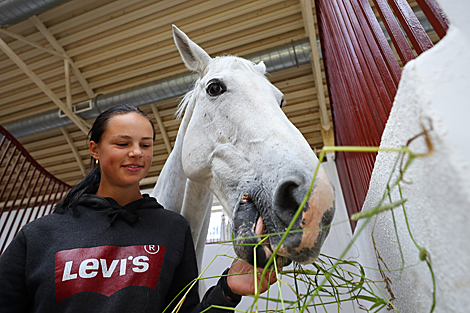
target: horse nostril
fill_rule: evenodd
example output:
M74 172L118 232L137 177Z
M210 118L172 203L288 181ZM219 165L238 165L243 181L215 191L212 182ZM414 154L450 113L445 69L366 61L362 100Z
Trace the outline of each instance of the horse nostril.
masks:
M289 178L280 183L277 188L274 194L274 203L275 207L281 210L284 214L286 213L291 215L296 212L303 198L299 187L301 184L300 179L294 178Z

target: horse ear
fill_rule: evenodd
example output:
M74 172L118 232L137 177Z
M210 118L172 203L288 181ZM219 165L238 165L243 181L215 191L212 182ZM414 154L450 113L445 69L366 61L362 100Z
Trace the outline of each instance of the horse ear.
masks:
M173 35L175 43L186 66L190 70L199 72L201 75L211 59L211 57L198 45L188 38L188 36L174 25L172 25L173 29Z
M255 69L259 71L262 75L266 74L266 67L263 61L260 61L259 63L255 65Z

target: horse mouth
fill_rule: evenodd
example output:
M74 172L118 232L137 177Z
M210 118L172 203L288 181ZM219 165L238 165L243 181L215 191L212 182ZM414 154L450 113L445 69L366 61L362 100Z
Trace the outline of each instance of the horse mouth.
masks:
M272 256L274 252L270 239L270 232L255 202L250 195L244 194L241 198L234 214L233 223L234 235L235 239L234 246L234 250L239 257L247 262L260 268L265 267ZM293 262L288 258L277 255L275 257L276 265L280 268Z
M273 250L271 246L269 237L268 232L265 226L263 219L261 215L260 214L256 222L254 231L255 235L259 236L261 244L262 244L268 254L271 255L273 254Z
M328 234L335 210L334 201L334 192L329 189L329 183L325 176L319 179L317 185L296 220L291 221L298 209L298 205L287 205L271 200L270 196L263 187L257 187L250 194L246 193L240 199L234 211L233 219L234 249L238 257L257 267L265 267L274 253L276 264L281 267L289 264L293 261L303 264L313 263L317 258L324 241ZM285 232L290 224L291 230L286 236Z
M260 215L256 221L255 230L255 235L259 236L261 244L263 248L266 255L266 259L269 260L274 253L273 248L271 244L269 231L267 229L264 223L262 216ZM275 259L278 269L288 265L293 261L285 257L276 254ZM260 267L263 267L267 264L260 264L262 265L256 264Z

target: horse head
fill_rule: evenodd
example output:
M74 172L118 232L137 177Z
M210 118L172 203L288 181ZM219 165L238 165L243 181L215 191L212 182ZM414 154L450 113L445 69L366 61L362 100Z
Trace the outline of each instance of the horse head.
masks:
M173 34L176 45L187 68L200 74L193 88L185 97L179 107L179 113L184 114L174 151L181 165L180 176L184 174L190 181L207 187L218 199L232 221L235 242L234 249L238 257L252 264L256 255L258 267L264 265L278 246L283 235L303 200L312 181L318 160L308 143L300 132L288 119L281 108L285 103L282 92L269 82L265 75L266 68L263 62L255 64L245 59L234 56L211 57L181 31L173 25ZM322 168L320 167L310 196L299 217L295 222L291 231L282 243L277 253L278 263L285 265L292 260L303 264L313 262L318 256L322 245L328 233L335 209L334 191ZM253 246L262 239L264 244L257 246L255 254Z

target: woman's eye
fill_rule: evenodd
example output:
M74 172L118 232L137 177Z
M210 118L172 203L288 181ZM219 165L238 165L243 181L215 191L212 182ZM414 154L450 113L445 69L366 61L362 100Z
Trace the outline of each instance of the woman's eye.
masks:
M209 95L212 96L217 96L225 92L226 91L225 86L218 82L213 82L209 84L206 90Z
M121 146L122 147L127 146L127 143L117 143L117 146Z
M142 144L144 145L140 145L144 148L149 148L152 146L148 144Z

